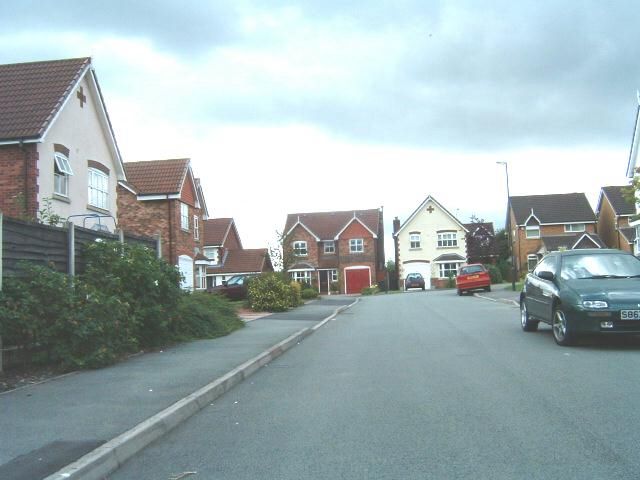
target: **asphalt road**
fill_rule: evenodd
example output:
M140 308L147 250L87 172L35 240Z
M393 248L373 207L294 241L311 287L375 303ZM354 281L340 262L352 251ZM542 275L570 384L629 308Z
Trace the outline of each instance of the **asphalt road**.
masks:
M640 477L640 374L640 340L589 341L571 349L556 346L547 327L533 334L520 331L517 307L471 297L458 297L451 290L367 297L324 327L127 463L109 480L218 479L555 479L636 479Z

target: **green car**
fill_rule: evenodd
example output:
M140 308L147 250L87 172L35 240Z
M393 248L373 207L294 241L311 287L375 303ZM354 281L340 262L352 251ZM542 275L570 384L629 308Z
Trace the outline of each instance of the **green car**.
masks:
M640 334L640 260L631 254L619 250L607 249L581 249L549 253L538 264L532 273L527 275L520 298L521 324L523 330L528 332L536 330L540 321L551 325L554 338L557 344L564 346L573 344L579 336L590 334Z

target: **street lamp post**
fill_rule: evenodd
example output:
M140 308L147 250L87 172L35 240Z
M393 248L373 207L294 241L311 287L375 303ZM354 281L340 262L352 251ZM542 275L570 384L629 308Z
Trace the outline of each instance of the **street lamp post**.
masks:
M508 203L507 201L508 235L509 246L511 257L511 261L512 267L511 271L512 285L512 290L515 291L516 290L515 283L515 277L516 271L512 235L511 219L510 210L510 199L509 184L508 165L506 161L497 161L496 163L500 165L504 165L506 178L507 197Z

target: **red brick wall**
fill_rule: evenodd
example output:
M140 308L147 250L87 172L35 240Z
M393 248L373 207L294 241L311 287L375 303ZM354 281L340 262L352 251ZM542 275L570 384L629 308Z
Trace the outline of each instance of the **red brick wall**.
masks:
M319 258L319 245L316 240L306 229L299 225L298 225L287 238L287 244L283 246L288 250L285 253L285 258L289 259L289 263L305 262L316 267L318 266ZM304 256L295 256L293 253L293 243L296 241L306 241L307 243L308 255Z
M341 291L344 291L344 271L345 267L356 266L368 266L371 270L371 280L374 285L376 283L378 274L376 266L377 256L377 241L367 229L358 222L352 222L342 233L336 243L336 247L338 255L338 261L340 272L340 285ZM362 238L364 245L364 251L361 253L350 253L350 239Z
M176 265L178 256L187 255L194 259L196 247L202 250L202 232L203 226L200 209L189 206L189 231L182 230L180 223L180 202L176 200L137 201L136 195L118 185L118 219L119 227L126 231L139 235L150 236L160 233L161 237L163 258L172 264ZM193 235L193 215L198 215L200 219L200 240L196 241Z
M0 210L4 215L21 218L36 218L39 207L37 202L38 188L38 170L37 166L38 156L36 144L26 144L21 146L17 145L0 146Z

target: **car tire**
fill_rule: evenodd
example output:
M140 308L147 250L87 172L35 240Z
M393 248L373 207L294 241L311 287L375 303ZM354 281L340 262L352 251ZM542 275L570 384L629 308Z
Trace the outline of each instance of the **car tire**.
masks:
M462 296L463 295L463 291L460 289L458 289L457 292L458 296Z
M492 291L491 290L491 286L490 285L486 287L485 286L485 291L488 292Z
M523 298L520 303L521 325L523 331L528 332L536 331L539 325L539 321L532 320L529 315L527 310L526 303Z
M422 291L425 291L425 286L422 286Z
M553 310L552 325L552 331L555 342L561 346L569 346L575 344L575 334L570 327L565 314L559 306Z

